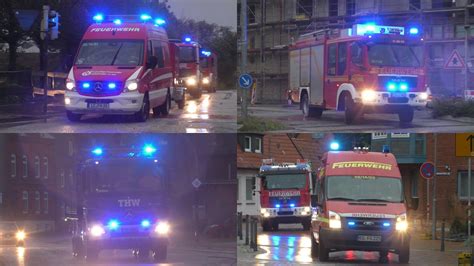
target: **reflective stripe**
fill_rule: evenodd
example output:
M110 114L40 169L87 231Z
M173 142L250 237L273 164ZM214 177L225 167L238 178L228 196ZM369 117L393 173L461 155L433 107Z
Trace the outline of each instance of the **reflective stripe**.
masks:
M166 73L168 74L164 74L157 77L153 80L152 79L151 83L162 80L169 78L173 77L172 76L172 73Z
M131 75L127 80L127 81L137 79L138 76L143 67L141 67Z

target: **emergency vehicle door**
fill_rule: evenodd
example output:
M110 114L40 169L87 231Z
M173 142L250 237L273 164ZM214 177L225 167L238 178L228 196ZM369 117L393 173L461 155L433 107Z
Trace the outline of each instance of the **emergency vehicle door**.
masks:
M324 102L323 94L324 82L324 45L317 45L312 47L311 48L311 53L310 58L311 56L310 69L311 73L310 78L310 104L315 105L322 106Z
M157 60L157 64L152 70L152 79L150 85L152 92L150 92L150 100L153 106L160 105L166 98L167 88L171 87L172 72L171 61L169 57L169 46L163 42L158 40L154 40L150 41L151 46L152 44L153 55ZM153 93L154 97L151 97Z
M346 71L347 65L347 43L346 42L342 43L328 44L327 61L326 70L327 72L324 90L324 98L326 101L326 106L330 108L336 108L337 92L339 88L342 83L347 82L348 78Z

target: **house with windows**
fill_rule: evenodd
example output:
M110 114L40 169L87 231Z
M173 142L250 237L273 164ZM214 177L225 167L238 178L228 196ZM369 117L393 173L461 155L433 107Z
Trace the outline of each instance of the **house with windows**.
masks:
M314 168L318 168L322 154L328 150L329 141L333 138L331 134L320 133L316 134L246 134L238 134L237 151L237 172L238 184L237 211L241 212L245 215L257 215L259 202L258 198L258 194L254 193L253 188L255 181L255 177L258 173L263 159L272 159L276 162L295 163L299 160L304 159L312 162Z

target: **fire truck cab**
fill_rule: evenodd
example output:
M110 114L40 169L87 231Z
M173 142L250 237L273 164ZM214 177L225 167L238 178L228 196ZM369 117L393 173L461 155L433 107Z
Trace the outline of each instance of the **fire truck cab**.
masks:
M404 198L402 180L396 159L393 154L386 152L380 153L359 149L354 151L328 152L323 156L322 165L318 170L317 180L315 184L315 198L311 229L311 252L313 257L319 257L319 261L328 261L330 251L356 250L361 251L379 251L381 263L387 260L388 251L398 254L400 263L409 263L410 237L408 232L407 211Z
M200 65L202 73L203 79L202 77L202 82L203 88L207 90L210 93L215 93L217 89L217 80L218 82L217 76L218 78L217 71L217 58L216 54L209 51L203 50L202 50L200 54Z
M356 24L350 29L322 30L302 35L289 49L289 59L290 63L289 82L293 101L300 103L300 107L306 117L321 117L323 111L331 109L345 112L345 123L351 124L366 113L393 113L398 114L401 123L409 123L413 120L414 108L425 107L430 99L431 93L426 83L425 58L423 39L417 27L410 28L391 26L381 26L373 24Z
M147 15L142 15L139 20L131 16L106 16L99 14L94 16L95 23L88 28L82 40L72 68L67 78L65 98L65 105L68 119L72 121L79 121L83 114L93 113L106 115L111 114L115 115L120 114L133 115L137 121L143 122L147 120L151 109L155 115L167 115L170 111L173 88L172 69L167 32L162 26L166 23L161 19L153 19Z
M302 223L304 230L309 230L311 221L311 198L314 176L312 173L310 164L305 162L274 164L272 159L265 159L260 169L258 177L258 191L260 194L260 221L264 231L278 230L280 224Z

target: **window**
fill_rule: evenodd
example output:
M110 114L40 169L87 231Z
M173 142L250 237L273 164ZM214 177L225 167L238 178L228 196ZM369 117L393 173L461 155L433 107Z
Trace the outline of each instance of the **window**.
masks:
M35 213L37 214L41 213L40 198L40 192L36 191L35 194Z
M442 8L451 7L455 4L455 0L432 0L432 8Z
M468 172L466 171L459 171L458 174L458 196L460 200L468 200ZM474 193L474 175L472 175L471 178L471 199L473 199Z
M60 187L63 188L65 187L65 170L63 169L61 169L60 174L60 178L59 183L60 181Z
M28 165L27 156L25 155L22 156L23 173L23 178L27 178L28 176Z
M247 15L248 17L248 22L249 24L253 24L256 23L256 6L255 4L252 4L248 5Z
M410 0L409 3L410 4L409 9L412 10L417 10L421 9L421 0Z
M357 65L361 65L363 64L362 57L362 47L357 43L352 43L351 46L351 60L353 64Z
M43 210L45 214L48 214L49 210L49 203L48 192L44 192L43 197L44 204L43 206Z
M254 179L249 177L247 177L246 180L246 200L248 201L252 201L253 199L253 189Z
M418 182L419 178L418 174L415 173L417 172L412 172L411 177L411 197L414 198L418 198Z
M347 43L340 43L338 46L338 65L337 70L338 68L337 75L343 75L345 74L347 58Z
M43 167L44 179L47 179L49 175L49 162L48 157L44 156L43 159Z
M355 0L347 0L346 3L346 14L349 15L354 15L355 13Z
M433 25L431 28L431 37L434 39L439 39L443 38L443 29L442 25Z
M255 146L252 148L254 148L254 152L257 153L261 153L262 151L261 146L262 142L261 138L255 138Z
M337 16L338 16L338 1L329 1L329 15L330 17Z
M241 9L241 5L239 2L237 5L237 27L239 27L241 23L241 14L242 16Z
M245 136L244 149L245 152L251 152L251 150L252 140L250 136Z
M40 178L40 160L39 156L35 156L34 161L35 177L36 178Z
M16 160L16 156L15 154L11 154L10 169L10 176L13 178L15 178L17 174L17 167Z
M164 53L162 44L158 41L153 41L153 46L154 54L157 58L157 68L163 68L165 67L164 58Z
M313 0L299 0L297 1L296 14L299 15L303 15L309 17L311 17L313 9Z
M28 193L27 191L23 191L22 196L23 206L23 210L22 210L24 214L27 214L28 212Z
M387 137L387 133L374 132L373 134L372 132L372 139L386 139Z
M332 76L336 75L336 56L337 48L336 44L330 44L328 50L329 48L328 59L328 75L332 75Z

